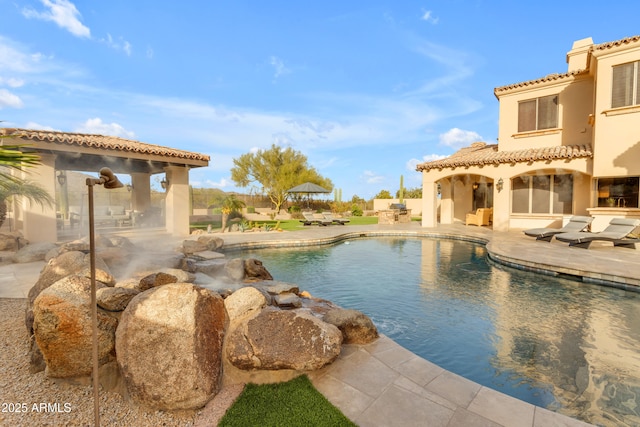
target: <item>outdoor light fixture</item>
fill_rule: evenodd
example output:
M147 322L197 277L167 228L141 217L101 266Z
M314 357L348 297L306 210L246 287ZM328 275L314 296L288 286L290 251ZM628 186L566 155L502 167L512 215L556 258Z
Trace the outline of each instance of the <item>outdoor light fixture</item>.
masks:
M123 185L109 168L105 167L99 170L100 178L86 178L86 184L88 187L89 229L90 251L91 292L92 328L92 358L93 366L92 370L93 382L94 406L94 426L99 427L100 423L98 379L99 362L98 357L98 344L96 286L96 265L94 225L94 206L93 187L96 185L102 185L107 189L121 188Z
M165 190L167 190L170 184L168 180L165 178L163 178L160 183L162 188Z
M474 182L472 186L473 190L477 190L479 188L479 184L476 182Z
M502 191L504 182L502 178L500 178L497 183L496 188L498 192Z
M66 184L67 180L66 174L62 171L59 171L59 173L57 176L57 180L60 185L60 186L64 186Z
M131 184L126 184L127 191L130 192L132 191L133 187L133 185Z

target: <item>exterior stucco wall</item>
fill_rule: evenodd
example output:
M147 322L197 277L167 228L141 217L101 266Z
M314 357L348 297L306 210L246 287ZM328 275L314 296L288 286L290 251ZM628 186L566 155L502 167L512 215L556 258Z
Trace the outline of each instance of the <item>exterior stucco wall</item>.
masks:
M612 66L640 60L640 45L632 49L613 48L601 54L597 53L597 66L594 138L594 176L601 177L636 176L640 175L640 106L623 107L611 109L612 82Z

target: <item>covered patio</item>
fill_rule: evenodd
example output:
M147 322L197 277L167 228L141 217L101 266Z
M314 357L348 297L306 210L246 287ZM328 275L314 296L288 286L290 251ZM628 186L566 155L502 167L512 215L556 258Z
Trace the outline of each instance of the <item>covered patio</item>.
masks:
M40 165L18 173L21 178L37 182L52 195L56 195L57 205L48 209L18 198L13 205L13 229L21 231L26 239L32 242L57 242L70 230L64 225L83 227L89 227L85 218L87 213L86 189L69 188L69 178L71 171L84 173L95 178L102 167L108 167L116 174L124 174L130 177L125 191L129 191L127 207L123 203L111 204L111 194L102 199L96 193L96 215L101 215L105 225L116 227L133 227L142 225L146 214L147 225L156 226L175 236L189 235L189 169L209 166L209 156L203 154L181 150L110 136L10 128L2 128L0 132L0 145L20 145L22 151L36 153L41 157ZM161 181L156 177L165 192L163 200L152 202L152 178L163 173ZM83 203L74 209L68 203L69 191L78 200ZM77 191L84 191L78 196Z

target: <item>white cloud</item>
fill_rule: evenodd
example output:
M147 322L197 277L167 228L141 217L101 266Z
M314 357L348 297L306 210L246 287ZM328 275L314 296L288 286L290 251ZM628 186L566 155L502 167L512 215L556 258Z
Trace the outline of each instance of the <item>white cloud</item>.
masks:
M20 79L12 78L4 78L0 76L0 85L6 85L10 87L15 88L20 87L24 85L24 80Z
M120 50L124 51L127 56L131 56L132 48L131 44L122 37L119 37L118 40L114 40L111 34L107 33L107 37L99 40L103 43L109 47L115 50L120 51Z
M274 79L276 79L281 76L292 73L291 72L291 70L285 66L283 61L275 56L271 56L270 59L270 65L272 65L275 71L274 75Z
M22 13L27 18L33 18L56 23L60 27L79 37L90 38L90 29L83 24L80 20L81 16L74 4L67 0L41 0L41 2L48 10L40 12L30 8L23 9Z
M368 184L377 184L383 182L385 178L383 175L379 175L369 170L365 170L362 175L361 178L362 179Z
M27 122L24 126L25 129L34 129L50 131L59 131L61 130L48 126L42 125L36 122Z
M440 134L440 144L456 149L459 149L467 146L474 142L481 141L482 137L477 133L473 131L468 131L457 128L453 128L443 134Z
M428 10L429 11L424 11L422 16L421 19L432 24L437 24L439 20L439 18L435 18L432 13L432 11Z
M134 138L135 136L134 132L128 131L123 127L116 123L104 124L100 118L93 118L88 120L74 131L81 133L98 134L102 135L117 136L127 138Z
M22 108L23 104L22 100L16 95L10 92L5 89L0 89L0 109L7 107L10 108Z
M230 182L226 179L221 177L220 181L216 182L211 180L206 180L206 185L212 187L225 188L230 186Z
M405 167L406 165L406 169L415 172L416 170L417 165L422 163L427 162L438 160L448 157L449 156L444 155L434 154L431 154L423 156L422 160L417 159L413 158L407 161Z

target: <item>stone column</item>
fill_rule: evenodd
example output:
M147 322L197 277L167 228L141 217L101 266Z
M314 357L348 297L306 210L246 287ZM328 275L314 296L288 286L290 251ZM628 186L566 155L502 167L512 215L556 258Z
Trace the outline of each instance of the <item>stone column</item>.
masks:
M494 198L493 221L493 231L508 231L510 226L509 222L510 218L510 205L511 183L511 179L507 176L494 178ZM503 180L503 187L501 191L498 191L498 183L500 178Z
M181 166L170 166L165 168L167 182L170 182L166 191L165 208L166 228L168 232L175 236L184 236L189 235L189 168Z

